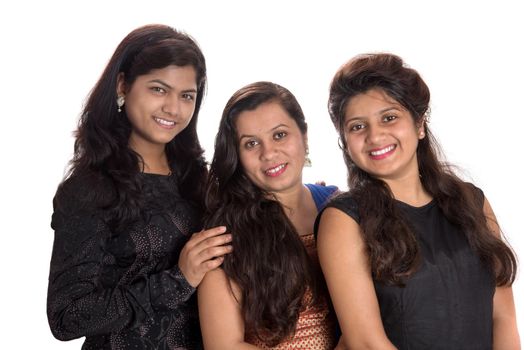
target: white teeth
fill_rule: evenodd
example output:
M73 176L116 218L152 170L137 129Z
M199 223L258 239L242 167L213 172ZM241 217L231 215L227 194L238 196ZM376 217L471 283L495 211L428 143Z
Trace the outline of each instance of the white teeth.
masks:
M394 144L381 150L369 152L373 156L378 156L386 153L389 152L395 148Z
M270 174L274 174L278 172L279 171L284 168L285 164L282 164L274 168L267 170L266 169L266 173Z
M175 122L174 121L170 121L156 117L153 119L159 123L163 125L170 126L174 126L175 124Z

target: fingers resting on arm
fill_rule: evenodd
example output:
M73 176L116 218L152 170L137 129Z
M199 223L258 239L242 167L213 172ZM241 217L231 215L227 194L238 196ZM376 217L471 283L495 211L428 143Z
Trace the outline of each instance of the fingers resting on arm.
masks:
M180 253L178 264L179 268L191 286L196 287L198 286L207 272L216 268L222 264L225 255L232 251L232 247L229 243L231 242L232 238L231 234L226 233L226 229L223 225L193 234Z

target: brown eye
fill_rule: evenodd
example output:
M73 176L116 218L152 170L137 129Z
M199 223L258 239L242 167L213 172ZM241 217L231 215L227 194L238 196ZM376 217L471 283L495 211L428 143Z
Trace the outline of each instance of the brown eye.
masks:
M398 118L396 117L398 116L392 115L387 115L383 117L383 121L388 122L392 121Z
M255 140L251 140L247 141L244 145L244 147L248 149L253 148L258 145L258 142Z
M166 90L164 88L156 86L152 87L151 86L151 90L155 92L156 93L162 94L166 93Z
M356 124L352 125L349 129L349 131L354 132L360 131L361 130L365 128L364 124Z
M281 132L278 132L274 134L274 138L275 140L279 140L287 136L287 133L283 131L279 131Z
M186 93L185 92L182 96L183 99L189 101L193 101L195 98L196 97L192 94Z

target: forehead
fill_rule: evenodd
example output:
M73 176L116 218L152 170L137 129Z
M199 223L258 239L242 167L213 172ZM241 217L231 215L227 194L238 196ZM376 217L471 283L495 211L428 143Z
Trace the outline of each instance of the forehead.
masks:
M277 102L267 102L262 104L253 110L249 110L240 112L236 119L236 128L239 135L255 135L268 132L280 125L284 125L293 128L299 128L295 121L281 105Z
M385 109L394 108L401 110L405 110L404 107L382 89L372 89L362 93L358 94L351 98L348 102L345 109L345 119L352 118L367 117L376 114Z
M164 68L154 69L143 75L138 76L135 82L142 83L152 81L159 80L171 86L175 87L179 87L185 89L196 89L197 85L197 80L196 71L193 66L189 65L183 66L170 65Z

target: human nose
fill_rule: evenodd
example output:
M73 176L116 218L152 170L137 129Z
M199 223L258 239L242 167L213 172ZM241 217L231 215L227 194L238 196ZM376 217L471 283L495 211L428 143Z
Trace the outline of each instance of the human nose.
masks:
M277 148L276 145L271 142L266 142L262 144L262 148L261 157L263 160L271 160L277 152Z
M370 124L367 129L367 139L368 143L379 143L383 137L384 135L384 130L378 125L371 126Z
M180 106L180 102L176 96L166 96L166 97L163 102L162 108L162 112L163 112L171 116L177 116L179 113Z

